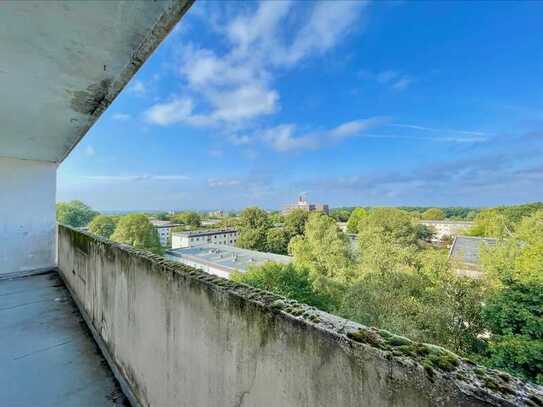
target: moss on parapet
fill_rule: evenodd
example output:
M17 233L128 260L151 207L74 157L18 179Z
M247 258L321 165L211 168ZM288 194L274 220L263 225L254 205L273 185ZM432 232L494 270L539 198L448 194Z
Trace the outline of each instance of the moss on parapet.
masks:
M324 312L315 308L261 289L234 282L164 258L155 254L111 241L67 226L58 225L62 233L68 232L73 246L88 253L91 244L105 246L110 254L112 250L117 249L129 255L145 259L158 267L152 269L176 273L205 285L211 290L222 292L235 296L242 303L251 303L266 310L277 317L291 319L307 325L307 327L331 334L339 344L344 343L350 344L348 351L354 355L372 349L388 361L397 362L398 367L409 365L418 367L430 383L440 380L452 381L462 392L492 405L543 407L543 388L531 383L527 383L498 370L482 367L441 347L429 344L416 342L385 330L367 327Z

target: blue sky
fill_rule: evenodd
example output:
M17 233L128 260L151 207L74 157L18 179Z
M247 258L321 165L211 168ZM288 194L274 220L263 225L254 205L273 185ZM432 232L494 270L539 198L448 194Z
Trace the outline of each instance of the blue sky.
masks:
M294 200L303 191L310 200L337 206L365 205L486 206L543 200L543 46L541 40L542 2L282 2L198 1L59 168L57 200L80 199L101 210L188 209L237 209L252 205L273 209Z

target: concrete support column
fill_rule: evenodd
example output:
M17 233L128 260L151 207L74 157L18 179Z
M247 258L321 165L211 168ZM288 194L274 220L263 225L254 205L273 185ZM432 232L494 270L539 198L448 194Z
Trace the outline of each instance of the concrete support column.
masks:
M57 164L52 162L14 159L0 157L0 276L9 273L30 271L55 267L56 258L56 229L55 210L56 188L56 174Z

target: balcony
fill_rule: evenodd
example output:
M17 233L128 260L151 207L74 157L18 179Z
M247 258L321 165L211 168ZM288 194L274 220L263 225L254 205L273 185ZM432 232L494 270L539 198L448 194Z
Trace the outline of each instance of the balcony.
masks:
M0 351L0 382L2 386L0 393L0 405L7 406L67 405L76 406L123 405L125 398L99 349L95 344L88 329L58 273L54 270L24 277L4 278L0 279L0 336L2 344Z
M65 158L190 6L192 1L166 0L153 2L4 2L0 16L0 43L6 51L0 65L0 87L7 95L0 103L0 118L5 125L0 135L0 243L0 384L0 406L95 406L108 405L212 407L227 406L539 406L543 405L543 389L477 366L445 350L351 322L267 292L246 286L54 223L56 167Z

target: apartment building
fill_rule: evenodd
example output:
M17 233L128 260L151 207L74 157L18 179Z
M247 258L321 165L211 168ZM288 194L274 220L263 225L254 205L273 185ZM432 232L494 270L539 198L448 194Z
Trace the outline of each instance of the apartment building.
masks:
M172 247L173 249L197 246L204 244L214 244L231 246L235 246L239 235L238 229L213 229L211 230L190 231L184 232L174 232L172 236Z

